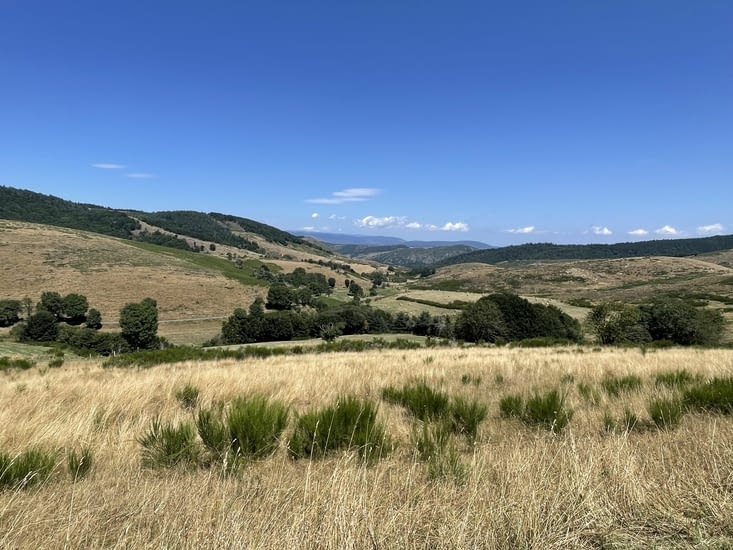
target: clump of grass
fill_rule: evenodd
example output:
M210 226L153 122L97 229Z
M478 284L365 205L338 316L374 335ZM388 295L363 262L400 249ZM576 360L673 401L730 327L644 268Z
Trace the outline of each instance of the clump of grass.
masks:
M461 378L462 384L467 385L472 384L478 387L482 381L482 377L479 375L463 374Z
M544 394L536 393L527 400L522 417L523 421L528 424L541 426L553 432L558 433L562 431L569 423L573 415L573 411L565 407L565 396L560 394L557 390L550 390Z
M289 453L294 458L320 458L331 452L341 450L356 450L365 461L371 461L388 453L391 447L384 426L377 421L377 406L372 402L359 399L353 396L339 398L336 403L319 410L308 413L298 418L295 429L289 444Z
M562 375L560 379L560 382L564 384L573 384L575 380L574 374L567 373L563 375Z
M150 429L138 441L143 448L142 456L143 464L148 467L154 468L171 467L179 465L192 465L196 463L199 455L199 448L196 438L196 431L191 423L184 422L176 426L162 423L159 418L155 418L152 422Z
M0 358L0 371L12 369L16 369L25 370L29 369L35 366L34 362L28 359L18 358L13 358L4 356Z
M262 395L254 395L247 397L238 397L231 404L226 419L232 446L235 456L256 459L264 458L274 453L278 446L279 439L286 426L289 413L288 407L282 402L276 400L270 401Z
M404 385L401 389L397 389L391 386L383 389L382 394L382 398L387 402L404 406L409 412L419 420L426 421L433 419L445 417L449 411L450 401L449 396L441 391L434 390L425 383L421 382Z
M93 456L90 447L85 447L78 451L75 449L70 449L67 453L67 468L74 482L83 479L90 472L93 462Z
M60 368L64 363L64 358L62 357L56 357L50 360L49 359L48 366L50 368Z
M228 428L222 419L221 414L221 410L217 411L206 409L202 409L198 412L196 425L198 433L205 447L219 459L230 449L231 441Z
M585 383L579 383L577 387L578 392L585 402L595 406L599 404L601 399L600 392L595 388L589 384Z
M200 393L198 388L190 384L187 384L183 387L176 391L175 396L182 408L189 410L195 409L198 404L198 401Z
M487 418L488 413L488 409L487 405L475 400L470 401L461 397L455 397L451 405L452 428L454 432L465 435L471 443L475 443L477 437L479 425Z
M518 394L511 394L501 398L499 406L501 418L510 418L514 417L519 418L522 416L524 404L522 396Z
M696 385L685 390L683 397L683 403L689 409L694 411L711 412L726 414L733 414L733 377L727 377L725 378L715 378L703 384Z
M680 370L663 372L656 375L655 380L655 385L671 388L684 388L696 383L701 382L701 375L693 375L685 369Z
M462 483L467 475L467 468L461 461L458 453L450 438L452 429L451 425L446 421L439 421L430 423L423 423L412 431L412 443L415 450L417 459L427 464L429 480L437 481L447 479L452 479L458 483Z
M505 381L503 374L499 373L497 373L494 378L494 383L497 385L503 385Z
M49 451L38 448L32 448L14 456L4 453L0 453L0 489L5 488L20 489L40 483L49 478L56 465L56 456L54 452Z
M627 408L626 408L623 415L620 419L614 418L608 410L604 414L603 422L605 431L612 433L627 433L642 428L643 426L638 417L634 412Z
M639 390L643 385L642 379L636 375L627 375L622 377L618 377L613 375L608 375L603 380L601 384L606 393L611 396L618 397L623 392L629 392Z
M671 429L675 428L681 423L684 412L684 408L682 402L678 399L659 398L650 401L647 408L652 421L657 428L662 429Z

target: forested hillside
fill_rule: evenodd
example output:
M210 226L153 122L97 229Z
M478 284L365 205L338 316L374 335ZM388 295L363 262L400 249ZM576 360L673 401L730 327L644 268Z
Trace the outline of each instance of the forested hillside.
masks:
M51 225L73 229L83 230L123 238L130 238L131 232L139 227L139 223L122 212L93 205L76 203L52 196L15 188L0 186L0 219L4 219Z
M646 256L669 256L676 257L691 256L733 248L733 235L700 238L657 240L630 243L575 245L559 245L547 243L534 243L477 251L453 257L443 261L441 265L451 265L472 262L494 264L502 262L539 260L568 260L613 259Z

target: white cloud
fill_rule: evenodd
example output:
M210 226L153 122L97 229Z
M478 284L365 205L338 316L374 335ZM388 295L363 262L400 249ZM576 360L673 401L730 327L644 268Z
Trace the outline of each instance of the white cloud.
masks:
M315 212L311 214L311 218L314 219L320 218L319 217L319 213Z
M518 228L512 229L508 229L503 232L505 232L515 234L530 234L534 232L535 230L535 226L527 226L525 227Z
M725 229L723 225L719 223L697 227L698 234L705 235L713 235L722 233Z
M126 168L126 166L124 165L113 163L96 163L91 165L93 167L101 169L113 170L117 170Z
M313 204L328 204L333 205L354 202L362 202L370 199L379 194L380 190L373 188L350 188L343 190L334 192L330 197L322 198L306 199L305 202Z
M330 220L338 220L342 221L346 219L346 217L342 216L337 216L336 214L332 214L327 218Z
M594 226L591 229L592 233L596 235L609 236L613 234L613 233L608 227Z
M377 217L369 215L363 218L355 220L357 226L371 228L388 228L405 226L407 222L406 218L402 216L393 216Z
M441 227L441 231L460 232L466 232L470 229L467 223L461 222L448 222Z
M406 228L411 229L422 229L423 227L423 225L417 222L410 222L405 225Z
M642 228L640 228L628 232L628 234L635 236L643 236L648 235L648 231Z
M136 172L134 173L129 173L125 174L125 177L135 179L148 179L154 177L153 174L147 173Z
M679 235L679 231L675 228L669 225L666 225L662 227L655 230L656 235L672 236Z
M317 228L313 226L306 226L302 228L302 230L311 232L316 231L317 231Z

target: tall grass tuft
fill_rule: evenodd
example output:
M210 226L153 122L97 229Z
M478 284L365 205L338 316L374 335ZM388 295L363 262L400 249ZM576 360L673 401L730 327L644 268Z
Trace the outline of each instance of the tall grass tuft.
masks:
M428 479L435 481L450 479L462 484L467 475L467 467L461 462L460 457L451 439L452 426L446 421L439 421L430 423L423 423L418 427L414 428L412 434L412 443L415 450L417 459L427 464Z
M226 417L232 449L237 457L243 457L251 459L259 459L264 458L274 453L278 446L280 437L286 426L289 412L288 406L277 400L270 401L262 395L253 395L248 397L238 397L231 404Z
M404 385L400 390L390 386L382 390L382 397L385 401L403 406L414 416L419 420L426 421L447 416L450 410L450 400L447 394L441 391L434 390L422 381Z
M195 409L198 404L199 395L200 393L198 388L190 384L186 384L183 388L177 390L175 396L182 408L189 410Z
M28 487L42 482L49 478L56 465L56 456L54 452L49 451L38 448L32 448L14 456L4 453L0 453L0 489L5 487L15 489Z
M705 383L688 388L683 395L683 402L688 409L695 411L712 412L726 414L733 414L733 377L727 377L725 378L715 378Z
M70 449L67 453L67 468L74 482L81 480L90 472L93 462L93 456L90 447L85 447L78 451L75 449Z
M679 369L681 370L662 372L657 374L655 378L655 384L662 387L683 389L693 384L701 383L702 379L701 375L693 375L685 369Z
M601 397L600 392L595 388L589 384L580 382L577 386L578 394L583 398L583 400L587 403L591 405L596 406L600 403Z
M627 375L622 377L618 377L613 375L608 375L602 380L601 384L606 393L611 396L617 397L622 393L640 390L639 389L644 385L640 376L634 375Z
M457 397L452 400L451 407L451 415L453 431L465 435L471 443L475 443L477 437L479 425L487 418L488 412L488 408L486 404L473 400L470 401L461 397Z
M678 399L672 399L660 398L649 401L647 409L652 421L657 428L662 429L672 429L677 427L681 423L684 413L684 408L682 402Z
M565 407L565 396L560 394L557 390L550 390L544 394L536 393L527 399L522 417L523 421L528 424L541 426L555 433L560 433L569 423L573 415L573 411Z
M331 452L339 450L356 450L364 460L371 462L388 453L391 448L384 426L377 421L377 406L369 401L361 400L353 396L347 396L339 399L333 404L322 409L308 413L298 418L293 434L289 443L289 453L294 458L320 458Z
M202 409L198 412L196 424L198 433L205 447L218 459L222 457L231 448L231 441L228 428L222 419L221 412L208 409Z
M150 429L138 441L143 448L142 456L143 464L148 467L154 468L171 467L179 465L195 465L199 455L199 448L196 438L196 431L191 423L185 422L176 426L161 423L160 419L156 418L152 422Z
M524 404L522 396L519 394L510 394L512 395L507 395L501 398L499 406L500 410L500 416L504 418L521 418L523 412Z

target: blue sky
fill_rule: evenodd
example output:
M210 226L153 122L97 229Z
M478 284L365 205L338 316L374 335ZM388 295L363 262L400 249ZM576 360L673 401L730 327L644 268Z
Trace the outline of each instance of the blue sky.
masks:
M0 183L105 206L151 210L187 209L235 214L289 229L311 228L333 232L379 234L426 240L474 239L497 245L534 242L587 243L733 233L733 2L726 0L515 1L286 1L256 2L0 0Z

